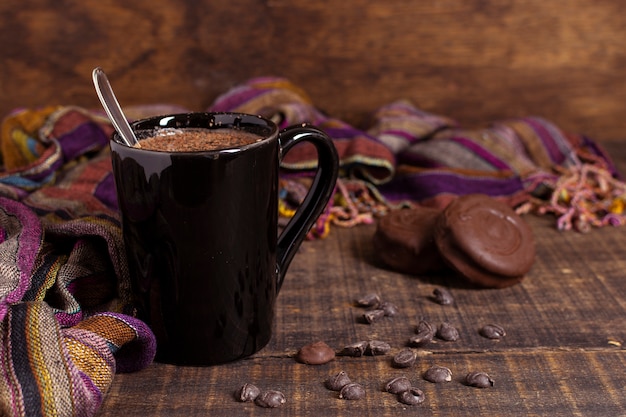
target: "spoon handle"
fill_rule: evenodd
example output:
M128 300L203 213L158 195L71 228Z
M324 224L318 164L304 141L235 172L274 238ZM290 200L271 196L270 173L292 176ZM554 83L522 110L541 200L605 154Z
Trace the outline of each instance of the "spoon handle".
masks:
M132 147L138 145L138 141L127 120L118 102L106 75L100 67L93 69L92 76L93 82L98 96L104 109L113 125L127 145Z

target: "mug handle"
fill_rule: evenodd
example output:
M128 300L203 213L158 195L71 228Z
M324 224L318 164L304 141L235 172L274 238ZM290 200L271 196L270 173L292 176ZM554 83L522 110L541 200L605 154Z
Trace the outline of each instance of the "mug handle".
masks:
M338 175L339 165L339 160L337 152L332 140L322 131L312 126L306 125L295 125L282 130L279 135L280 159L294 146L301 142L308 142L314 145L317 151L318 167L312 184L305 198L278 238L277 245L277 293L282 285L286 271L298 248L317 219L321 215L333 192Z

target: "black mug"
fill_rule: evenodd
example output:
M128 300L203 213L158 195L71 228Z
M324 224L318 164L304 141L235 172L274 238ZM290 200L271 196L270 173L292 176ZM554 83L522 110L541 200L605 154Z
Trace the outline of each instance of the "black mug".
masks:
M338 156L331 139L319 129L306 125L290 127L281 131L272 121L253 115L234 113L189 113L160 116L136 121L130 126L140 139L154 135L156 129L228 129L252 133L260 137L259 141L236 148L191 152L153 151L125 145L118 134L114 133L110 142L114 176L131 279L139 316L147 322L157 337L157 361L181 365L213 365L252 355L266 345L271 337L276 299L289 265L310 228L324 209L333 191L338 173ZM278 230L278 198L279 164L284 154L301 141L313 144L318 153L318 167L310 189L303 203L279 235Z

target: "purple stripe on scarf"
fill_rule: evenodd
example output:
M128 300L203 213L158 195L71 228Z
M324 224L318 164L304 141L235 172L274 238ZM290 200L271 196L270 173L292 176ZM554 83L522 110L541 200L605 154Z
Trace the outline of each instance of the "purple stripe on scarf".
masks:
M123 373L132 372L142 369L150 364L154 359L156 352L156 340L152 332L145 323L132 317L126 315L109 312L101 314L115 318L125 323L136 332L136 338L132 341L122 346L115 354L117 372Z
M93 122L88 122L80 125L71 131L59 137L58 142L61 148L65 161L69 161L89 151L100 149L108 145L109 138L98 124Z
M559 144L559 138L554 137L548 130L545 125L546 122L538 118L528 117L528 118L521 119L530 126L538 137L539 137L544 145L545 149L548 153L552 162L560 164L570 155L565 154L564 150Z
M589 138L585 136L580 136L582 143L582 147L593 154L600 157L606 164L607 168L614 178L622 180L623 178L621 174L618 171L611 158L601 146Z
M334 139L350 139L356 137L367 137L368 139L375 140L372 137L365 134L361 131L355 129L349 126L339 128L333 127L325 127L324 125L323 129L325 133L329 136Z
M84 402L80 404L83 407L89 409L94 412L98 410L98 409L102 403L104 398L103 394L100 390L87 374L80 370L77 372L83 385L83 396L85 393L85 391L89 393L89 397L91 401Z
M37 183L39 185L48 183L58 171L64 163L63 159L50 156L55 158L50 165L46 167L46 169L40 171L38 170L31 173L27 171L23 173L17 173L14 177L20 177L27 180ZM51 158L49 158L40 165L42 166L46 166L46 163L50 161ZM8 181L12 177L7 177ZM19 183L19 179L15 181Z
M66 327L74 326L78 324L83 318L83 310L79 309L73 312L72 311L68 312L59 310L55 312L55 317L57 321L61 326Z
M490 164L495 168L499 170L510 170L511 167L498 158L492 153L479 144L470 139L463 137L459 136L455 136L449 139L450 141L455 142L461 145Z
M391 201L408 200L422 200L429 199L441 194L463 195L474 193L482 193L494 197L512 195L523 190L523 185L520 179L516 177L501 179L496 179L485 177L469 177L447 172L439 171L410 176L400 177L389 183L379 187L380 193Z
M12 231L19 235L18 248L17 247L16 261L19 273L19 283L17 288L2 300L2 304L14 303L20 301L30 284L30 279L34 266L35 260L41 246L43 230L40 222L37 216L23 204L6 198L0 197L0 207L7 215L16 217L20 221L21 231Z
M117 198L115 186L114 177L110 171L100 182L97 186L94 192L94 196L110 208L116 210L119 208Z

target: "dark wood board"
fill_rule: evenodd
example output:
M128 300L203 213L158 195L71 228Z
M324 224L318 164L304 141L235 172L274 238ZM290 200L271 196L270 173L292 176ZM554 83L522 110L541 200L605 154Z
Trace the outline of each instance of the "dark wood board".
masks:
M314 104L331 115L364 126L369 114L382 105L401 99L408 99L424 110L446 115L472 126L510 117L536 115L550 119L569 132L583 133L600 140L621 140L626 129L624 67L626 60L626 3L620 0L513 0L457 0L430 2L391 0L376 2L361 0L331 1L237 0L226 2L203 0L126 1L4 0L0 3L0 117L15 108L55 105L75 105L100 108L91 81L91 70L98 65L104 67L123 106L168 102L201 111L226 90L255 76L285 76L309 94Z
M271 412L275 415L296 416L389 416L404 413L439 416L513 415L578 416L626 416L626 278L626 230L622 228L596 229L587 234L556 231L552 217L527 216L536 236L537 260L523 283L500 291L469 288L453 277L412 277L384 269L377 261L371 243L374 226L361 226L349 229L333 229L328 239L304 243L292 264L277 303L275 333L268 346L253 357L230 364L205 368L177 367L155 363L139 373L116 375L99 416L140 416L268 415L268 410L235 401L234 392L244 382L285 392L288 403ZM299 347L321 339L337 350L354 341L378 339L392 344L392 354L403 347L421 316L435 323L447 321L458 327L461 337L455 342L438 341L418 350L418 362L406 371L391 367L391 356L351 358L341 357L326 365L306 366L292 359ZM369 325L359 320L363 310L354 306L353 299L371 291L399 306L400 314ZM399 403L395 397L382 391L385 381L397 375L407 375L427 396L426 402L412 409ZM368 389L365 400L345 402L322 385L328 376L342 369ZM435 385L421 378L424 371L434 363L452 369L453 381ZM493 387L482 389L467 387L461 381L468 371L484 370L496 381ZM477 329L489 322L504 326L508 336L497 342L480 337ZM441 306L430 299L434 287L448 286L456 299L453 305ZM609 147L621 169L626 163L625 152L617 146Z
M408 415L473 417L485 415L504 416L624 416L626 405L623 395L626 353L615 348L612 352L548 351L496 353L433 355L422 357L410 371L392 370L385 358L362 358L338 361L317 368L295 363L291 358L256 358L221 367L205 368L178 368L166 365L155 365L142 373L121 376L124 382L116 381L99 416L239 416L262 415L300 416L383 416ZM286 396L287 402L280 408L269 411L252 404L234 401L234 392L242 382L253 382L264 388L280 389ZM364 385L368 394L362 401L339 400L336 393L323 387L323 379L341 369L345 370L356 381ZM404 374L425 393L426 401L419 406L406 406L398 402L395 396L382 391L387 379ZM494 387L482 389L465 386L459 380L469 368L488 371L495 381ZM432 364L450 367L454 374L451 382L435 384L423 380L421 374Z

